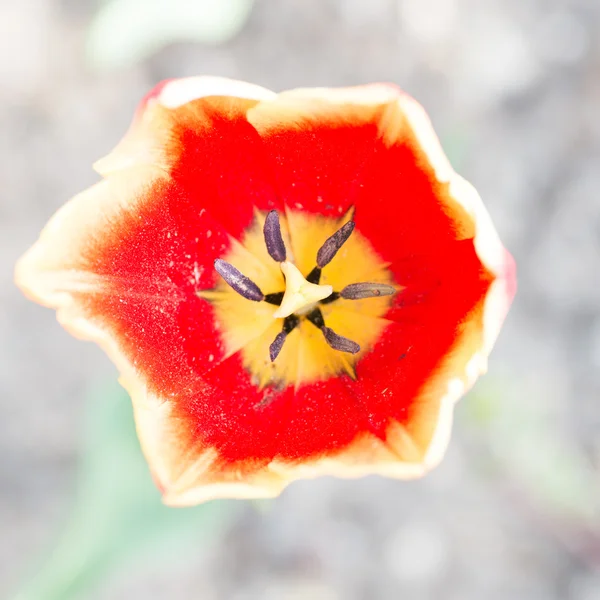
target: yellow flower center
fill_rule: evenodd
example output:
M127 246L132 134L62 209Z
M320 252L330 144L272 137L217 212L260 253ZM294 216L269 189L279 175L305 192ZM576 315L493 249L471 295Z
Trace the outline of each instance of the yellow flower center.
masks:
M368 242L354 227L351 212L339 219L286 209L285 213L277 216L277 235L267 234L274 215L257 211L254 222L246 231L241 242L234 242L226 255L215 261L215 267L222 277L214 289L199 292L200 296L212 302L228 358L240 350L245 368L251 373L256 385L299 386L345 373L354 378L356 362L373 347L388 323L383 317L391 305L391 294L397 289L387 268Z

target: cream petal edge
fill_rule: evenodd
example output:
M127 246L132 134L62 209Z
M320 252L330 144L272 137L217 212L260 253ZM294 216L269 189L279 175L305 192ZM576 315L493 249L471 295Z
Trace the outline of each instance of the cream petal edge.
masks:
M413 479L422 476L429 469L426 463L412 463L399 461L397 454L372 434L364 434L339 453L297 463L276 459L245 480L203 483L202 479L218 459L218 452L213 448L207 448L197 454L184 471L173 477L173 470L164 459L168 456L159 446L170 446L168 438L171 405L150 394L137 382L121 382L135 398L144 398L143 403L134 401L136 421L142 446L154 473L163 490L163 501L170 506L187 506L220 498L265 498L277 496L290 484L299 479L308 479L328 475L346 478L356 478L373 474L403 479Z
M484 339L483 348L485 353L489 354L501 329L502 323L507 313L516 288L514 262L503 246L480 196L472 185L454 171L443 150L429 118L420 104L408 95L402 94L398 101L427 157L436 175L438 181L449 184L449 193L471 216L475 225L475 234L474 243L475 249L482 263L496 278L487 294L484 310Z
M481 262L496 277L487 292L483 307L483 337L481 349L473 354L466 367L465 378L455 377L448 382L447 392L441 401L437 427L425 456L424 463L430 467L437 465L441 460L449 443L451 433L454 405L473 385L479 376L487 371L488 357L497 338L515 292L514 263L502 244L481 198L473 186L454 171L443 150L429 118L422 106L410 96L401 92L398 102L439 181L449 184L449 193L471 216L475 225L474 245Z
M146 119L148 106L157 103L169 109L175 109L194 100L210 96L226 96L259 101L268 101L276 98L277 94L261 86L237 80L213 76L196 76L169 80L155 86L138 107L132 123L124 137L110 153L94 163L93 169L104 176L112 171L129 168L140 162L154 163L168 172L169 166L160 150L145 147L137 138L141 124Z
M126 210L133 210L139 202L143 201L144 194L149 187L169 181L166 175L157 168L143 165L134 167L127 172L116 173L99 181L72 197L55 212L43 228L38 239L17 262L14 276L16 285L29 297L43 305L57 309L72 302L71 291L85 292L97 288L102 281L101 277L68 266L69 258L76 255L102 226L106 226Z
M209 96L228 96L263 101L274 99L277 95L276 93L257 85L241 81L221 77L205 76L197 76L170 80L164 85L155 98L159 103L168 108L176 108L196 99Z
M163 500L167 504L173 506L186 506L224 497L251 498L265 498L278 496L286 486L299 479L309 479L327 475L345 478L357 478L369 475L378 475L405 480L415 479L423 476L438 465L445 454L451 435L454 408L456 403L472 386L480 374L485 372L487 364L487 355L482 352L476 352L468 363L464 377L453 377L447 382L446 391L440 402L436 428L422 460L413 462L402 461L389 445L408 435L399 423L392 423L388 430L388 445L371 434L364 434L338 453L298 464L278 459L273 460L264 470L256 475L253 483L235 482L204 484L193 479L187 471L182 477L165 486ZM156 433L164 427L163 419L168 420L168 410L160 399L147 396L144 419L145 426L137 425L143 447L151 446L151 441L144 442L145 428ZM212 461L219 455L211 448L195 460L208 470ZM364 459L360 462L351 460L355 457ZM140 412L136 410L136 419L141 417ZM193 469L198 476L202 473Z
M281 92L278 97L282 99L303 99L322 100L330 103L339 104L347 104L374 105L383 104L397 100L401 90L392 84L382 83L375 83L370 84L336 88L327 88L323 87L315 88L298 88Z

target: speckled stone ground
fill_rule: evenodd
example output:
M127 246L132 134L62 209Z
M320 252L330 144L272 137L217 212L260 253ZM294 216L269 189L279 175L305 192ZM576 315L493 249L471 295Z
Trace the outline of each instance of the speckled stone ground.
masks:
M12 266L51 214L69 197L96 179L89 165L111 148L125 130L138 99L159 79L202 73L246 79L277 90L304 85L341 85L388 79L399 84L423 102L462 173L476 185L487 204L502 238L519 262L520 293L492 359L489 380L510 382L511 399L528 411L531 405L572 446L597 463L600 404L600 3L595 0L259 0L242 34L220 47L181 44L167 48L140 67L95 75L81 61L84 31L94 3L61 0L4 0L0 5L0 185L0 595L9 591L33 556L47 546L70 506L84 396L95 383L115 377L114 369L98 348L72 339L57 324L52 313L24 300L12 284ZM592 559L557 535L536 504L521 500L509 473L481 467L478 457L486 451L487 441L474 433L466 415L468 400L458 407L458 424L447 459L433 475L414 484L371 478L355 481L321 480L294 484L263 513L247 506L220 542L162 568L137 566L98 589L93 599L150 598L261 600L295 599L584 600L600 599L600 576Z

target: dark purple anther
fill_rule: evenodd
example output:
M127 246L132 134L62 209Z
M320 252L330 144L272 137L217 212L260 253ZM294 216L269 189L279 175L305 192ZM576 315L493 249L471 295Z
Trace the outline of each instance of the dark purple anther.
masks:
M321 329L327 342L333 349L344 352L355 354L360 351L360 346L356 342L337 334L331 329L325 326L324 325Z
M356 283L348 285L341 290L340 295L343 299L355 300L374 297L387 296L391 295L396 291L394 287L388 284L364 282L365 283Z
M269 348L269 352L271 361L274 362L282 349L287 336L287 332L283 331L278 333L274 340L271 344Z
M232 265L221 259L216 259L214 262L215 269L228 284L238 293L246 299L258 302L264 300L264 295L258 286L251 280L245 276Z
M354 229L355 225L354 221L349 221L324 242L317 254L317 264L319 268L323 268L325 266L331 261L342 246L347 240Z
M271 210L267 215L264 225L263 232L268 253L276 262L282 262L286 260L286 248L282 237L278 212L275 210Z
M282 330L274 339L269 348L270 357L272 362L274 362L281 351L288 334L289 334L297 327L300 322L300 318L293 314L284 319Z

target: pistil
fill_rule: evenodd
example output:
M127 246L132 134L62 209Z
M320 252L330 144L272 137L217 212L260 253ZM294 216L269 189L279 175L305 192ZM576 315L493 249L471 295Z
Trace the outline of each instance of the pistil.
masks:
M284 318L294 313L304 311L311 306L331 295L333 291L332 285L317 285L306 280L296 266L289 261L281 262L281 269L286 279L286 289L280 306L273 314L273 318Z

